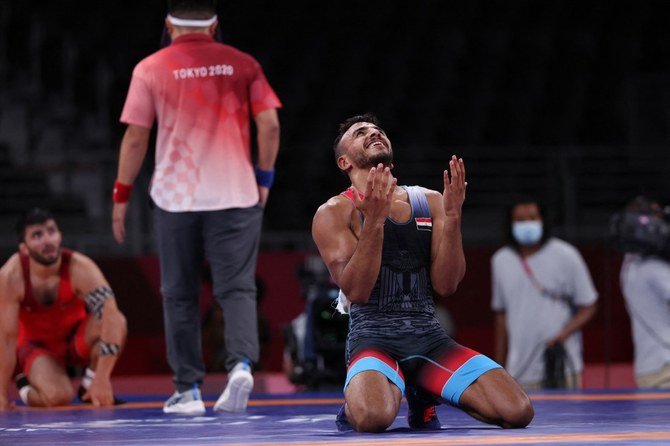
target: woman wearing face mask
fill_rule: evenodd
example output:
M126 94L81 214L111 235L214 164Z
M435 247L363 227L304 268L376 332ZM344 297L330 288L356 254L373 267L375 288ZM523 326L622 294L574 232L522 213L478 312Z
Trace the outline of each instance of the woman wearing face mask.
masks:
M550 236L541 207L536 199L525 197L515 201L508 209L506 245L498 250L492 257L492 308L496 313L495 324L495 360L504 366L513 377L527 390L551 387L580 388L583 367L581 329L595 314L598 295L585 262L575 247L562 240Z

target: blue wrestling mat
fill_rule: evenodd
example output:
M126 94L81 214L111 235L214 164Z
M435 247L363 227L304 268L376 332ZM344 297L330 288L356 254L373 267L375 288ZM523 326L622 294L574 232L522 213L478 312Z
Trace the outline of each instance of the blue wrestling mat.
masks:
M145 396L121 395L129 403L110 409L95 409L85 404L51 409L37 409L21 407L14 411L0 414L0 445L24 446L41 445L325 445L480 445L555 444L616 444L627 445L670 444L670 392L603 391L593 392L531 394L535 410L535 418L527 429L507 430L481 423L452 407L440 406L437 411L443 428L438 431L413 431L407 427L405 402L397 419L387 432L379 434L339 433L334 426L335 415L342 403L341 394L300 394L284 397L253 395L247 412L243 414L214 414L211 408L217 395L206 395L208 413L204 416L192 417L162 414L163 396Z

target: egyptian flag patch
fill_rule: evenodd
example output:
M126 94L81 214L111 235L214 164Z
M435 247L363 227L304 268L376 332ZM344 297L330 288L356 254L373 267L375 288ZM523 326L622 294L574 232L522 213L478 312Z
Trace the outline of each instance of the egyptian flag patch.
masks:
M428 217L429 218L415 218L415 222L416 224L417 230L432 231L432 218Z

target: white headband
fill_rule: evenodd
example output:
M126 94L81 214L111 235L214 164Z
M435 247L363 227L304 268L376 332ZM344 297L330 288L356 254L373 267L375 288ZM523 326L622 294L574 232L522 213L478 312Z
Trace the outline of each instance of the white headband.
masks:
M178 18L168 14L167 19L172 25L186 27L208 27L215 23L218 19L217 15L215 15L209 19L184 19Z

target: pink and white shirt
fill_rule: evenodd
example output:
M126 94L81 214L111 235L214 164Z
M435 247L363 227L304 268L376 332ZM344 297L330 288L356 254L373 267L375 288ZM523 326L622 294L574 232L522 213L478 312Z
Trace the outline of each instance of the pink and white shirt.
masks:
M281 107L281 103L266 79L260 65L253 57L230 46L216 42L209 35L195 33L180 36L169 46L140 61L134 69L125 105L120 119L122 123L151 128L156 117L158 122L155 168L149 193L158 207L171 212L217 210L255 205L259 199L250 150L250 115L254 116L268 109Z

